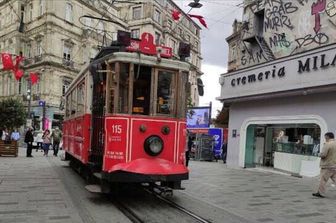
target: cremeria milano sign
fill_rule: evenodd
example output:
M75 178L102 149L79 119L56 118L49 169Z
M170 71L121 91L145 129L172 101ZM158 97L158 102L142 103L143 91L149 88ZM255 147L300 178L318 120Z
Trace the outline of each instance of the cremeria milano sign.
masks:
M234 72L222 74L219 81L222 86L221 91L221 95L218 99L222 100L231 99L277 92L282 92L301 89L304 89L326 85L336 84L336 44L330 46L317 49L307 52L269 62Z

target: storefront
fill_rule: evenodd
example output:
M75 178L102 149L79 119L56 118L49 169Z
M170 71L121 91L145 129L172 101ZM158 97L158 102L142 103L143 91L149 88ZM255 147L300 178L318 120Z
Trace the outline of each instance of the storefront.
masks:
M307 52L269 62L230 73L223 74L219 80L222 86L220 99L230 110L228 147L227 162L230 167L244 167L267 166L292 173L307 176L315 176L319 174L319 159L317 155L324 142L324 134L329 131L335 132L336 126L336 96L336 45L330 45Z

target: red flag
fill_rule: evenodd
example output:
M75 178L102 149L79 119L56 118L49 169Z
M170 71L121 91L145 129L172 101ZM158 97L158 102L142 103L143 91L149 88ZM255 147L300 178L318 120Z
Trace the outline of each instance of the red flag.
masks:
M175 21L180 19L181 12L175 9L172 11L172 17Z
M14 68L13 61L11 55L12 54L6 53L1 53L2 60L3 66L3 70L12 70Z
M31 72L30 74L31 84L33 85L37 83L39 79L38 74L36 73Z
M189 16L193 18L197 18L202 25L207 28L208 28L203 16L199 15L188 14Z
M15 59L15 66L14 66L17 71L18 69L20 64L23 59L24 59L23 56L19 55L17 55Z
M13 70L16 80L20 80L24 73L23 74L23 70L17 69L15 69Z

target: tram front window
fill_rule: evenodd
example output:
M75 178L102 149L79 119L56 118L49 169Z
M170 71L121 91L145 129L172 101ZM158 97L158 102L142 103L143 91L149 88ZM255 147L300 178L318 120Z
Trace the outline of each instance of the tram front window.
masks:
M149 115L150 108L151 82L151 67L141 66L140 65L140 70L138 70L139 66L135 66L134 76L133 95L133 102L132 113L135 114Z
M174 81L174 73L166 71L159 71L158 73L158 77L157 98L157 113L162 114L170 114L173 112L174 98L174 93L173 89Z

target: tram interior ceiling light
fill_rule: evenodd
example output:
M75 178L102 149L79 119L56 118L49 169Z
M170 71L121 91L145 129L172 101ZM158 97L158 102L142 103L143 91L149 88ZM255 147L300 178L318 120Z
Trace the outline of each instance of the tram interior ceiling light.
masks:
M188 6L192 8L201 8L203 6L200 2L199 4L199 0L194 0L194 1L189 3Z

